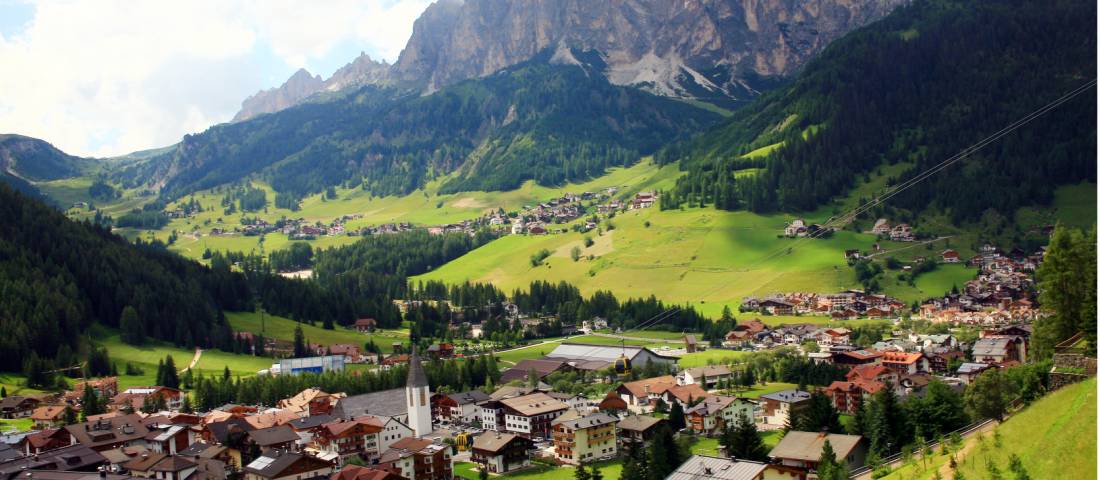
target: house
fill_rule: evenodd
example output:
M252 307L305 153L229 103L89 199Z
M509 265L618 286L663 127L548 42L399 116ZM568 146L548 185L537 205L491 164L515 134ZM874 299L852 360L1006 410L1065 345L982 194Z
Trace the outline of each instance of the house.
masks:
M907 224L903 223L897 225L890 230L890 239L894 241L902 241L900 242L912 241L915 239L912 232L911 227Z
M685 410L689 428L698 434L710 435L723 432L725 428L734 424L742 416L752 419L755 405L749 401L731 396L717 395L708 397L694 406L690 407Z
M686 334L683 338L686 353L692 353L697 352L698 344L697 340L695 336L691 334Z
M353 420L338 420L324 424L317 432L310 444L320 452L318 456L326 460L334 461L339 465L344 465L349 457L360 456L369 461L377 459L384 450L379 448L380 444L378 434L384 430L384 425L381 420L375 417L366 416Z
M855 350L851 351L838 352L834 356L834 363L838 365L855 366L869 364L882 364L882 353L871 350Z
M307 388L292 397L280 400L277 404L277 407L291 412L303 414L307 416L331 414L338 401L347 396L342 393L330 394L316 388Z
M377 325L377 321L372 318L362 318L356 320L353 326L354 329L358 331L363 333L367 333L371 332L375 329Z
M628 409L636 413L644 413L653 409L656 401L669 389L677 385L677 379L670 375L663 376L623 383L614 390L627 404Z
M300 438L296 432L290 427L284 424L267 428L253 430L248 432L247 436L249 443L258 446L260 451L265 453L273 450L286 451L297 451Z
M785 227L784 231L784 235L788 237L805 236L807 232L807 227L805 221L802 219L794 219Z
M71 390L64 395L67 400L78 401L82 398L84 391L86 387L91 388L97 398L111 398L118 394L118 378L112 376L89 380L83 380L77 381L72 390Z
M35 409L40 405L41 401L37 398L15 395L0 399L0 418L9 419L23 418L30 417Z
M983 372L992 368L994 368L991 364L983 363L963 363L956 372L956 376L965 384L968 385L973 382L975 378Z
M661 395L661 398L666 404L671 405L676 402L686 409L696 401L711 396L699 384L692 384L690 385L676 385L669 388Z
M80 476L72 480L83 480L90 476L94 477L96 469L107 464L107 459L98 452L80 445L72 445L48 451L36 455L17 458L0 463L0 478L7 480L15 480L20 477L25 479L30 471L47 473L63 471L80 472ZM31 475L32 479L38 477Z
M26 455L35 455L47 451L68 446L72 444L72 436L63 428L45 428L47 429L32 433L24 437L19 445L22 452Z
M827 328L821 332L818 338L819 345L824 347L841 346L845 346L850 345L850 340L851 330L844 328Z
M500 400L499 402L504 418L505 431L514 433L531 438L549 438L551 433L552 421L570 408L567 404L540 392L522 396Z
M136 414L130 414L97 419L92 421L65 426L65 430L71 435L73 443L82 445L97 451L101 451L128 446L145 444L145 438L149 431L141 422L141 416Z
M749 333L754 335L768 330L768 326L758 319L754 319L737 325L734 328L735 331L748 331Z
M573 415L565 415L553 422L553 439L555 458L564 463L575 465L613 457L617 455L617 444L616 425L620 419L605 413L596 413L585 416Z
M727 333L722 343L722 346L730 348L743 348L752 346L753 336L749 331L743 330L732 330Z
M471 461L487 468L490 473L503 474L531 466L529 451L535 448L531 440L514 434L487 431L474 438L471 450Z
M471 425L480 422L480 407L476 404L489 400L490 396L478 390L472 390L467 392L450 394L435 394L432 402L433 418L455 423Z
M1026 359L1026 342L1022 337L1014 336L989 336L991 337L980 338L975 342L972 348L972 357L975 362L984 363L1002 363L1010 361L1024 362Z
M847 381L835 381L821 391L829 398L835 409L841 413L854 414L862 403L868 400L870 396L886 387L882 382L860 378Z
M383 453L378 463L385 470L409 480L450 480L453 476L453 462L450 446L424 439L410 437L399 440Z
M197 463L185 457L153 452L144 454L123 464L122 469L129 471L132 477L163 480L186 480L197 471Z
M436 343L429 346L426 351L431 359L443 359L452 358L454 355L454 344L443 342L445 343Z
M625 443L648 444L655 434L658 428L669 425L666 419L645 415L630 415L620 419L618 426L620 442Z
M767 464L759 462L747 461L701 455L693 455L667 476L664 480L759 480L770 477L766 477Z
M135 411L139 411L145 406L146 400L164 410L177 411L182 408L183 398L183 392L178 389L161 386L151 386L147 387L132 387L113 397L109 403L109 407L121 410L129 409Z
M243 470L245 480L304 480L322 477L326 478L335 471L335 464L309 455L293 452L283 452L275 450L262 455L245 466Z
M857 435L828 434L824 433L795 431L793 430L786 433L776 446L769 452L769 456L777 463L783 466L801 469L808 471L816 470L825 442L828 441L834 452L838 461L846 464L849 469L854 469L863 466L868 448L862 437Z
M844 253L844 257L846 261L852 261L861 259L861 252L857 249L846 249Z
M759 307L761 311L769 313L773 315L792 315L794 312L794 306L790 303L786 301L777 299L766 299L759 302Z
M345 397L337 400L332 412L334 416L348 420L354 419L367 414L383 418L393 417L402 423L407 423L408 418L407 412L405 387Z
M887 219L883 218L879 218L874 224L871 232L876 235L887 235L891 231L891 227Z
M628 404L613 390L608 392L606 396L596 405L596 410L618 416L621 416L628 411Z
M717 388L720 383L728 382L732 377L732 373L728 367L723 365L716 365L714 366L705 366L686 369L678 373L676 377L678 385L686 385L699 384L703 389L708 390Z
M146 443L150 450L156 453L161 453L172 455L179 453L189 447L191 442L191 434L189 426L168 424L154 425L146 436Z
M400 476L386 471L376 467L368 467L356 465L346 465L338 472L329 477L329 480L400 480Z
M765 424L776 425L786 425L792 412L796 412L809 406L810 393L794 389L789 389L781 391L763 395L760 398L763 404L763 419Z
M362 363L366 361L366 357L358 345L346 344L331 344L326 349L328 355L343 355L345 363Z
M941 258L943 263L960 263L960 256L958 252L952 249L948 249L941 252Z
M901 376L898 372L883 365L873 365L869 364L853 367L846 375L846 381L855 381L860 379L879 382L885 384L897 385Z
M65 412L68 407L64 405L47 405L38 407L34 409L31 415L32 420L36 429L43 429L53 427L60 427L65 425Z
M883 352L881 364L886 367L894 370L903 375L912 375L930 370L928 360L921 352Z

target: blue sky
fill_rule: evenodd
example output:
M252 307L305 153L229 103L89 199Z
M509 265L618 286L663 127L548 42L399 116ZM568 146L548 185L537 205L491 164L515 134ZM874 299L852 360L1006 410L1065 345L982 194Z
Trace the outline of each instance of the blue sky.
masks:
M433 0L327 0L321 3L302 0L190 0L186 2L136 2L128 0L81 0L40 2L0 0L0 61L7 73L0 77L0 133L16 133L42 138L69 153L90 156L108 156L173 144L184 134L197 132L232 118L243 99L259 90L280 85L299 67L326 78L363 52L378 60L395 61L409 36L414 21Z

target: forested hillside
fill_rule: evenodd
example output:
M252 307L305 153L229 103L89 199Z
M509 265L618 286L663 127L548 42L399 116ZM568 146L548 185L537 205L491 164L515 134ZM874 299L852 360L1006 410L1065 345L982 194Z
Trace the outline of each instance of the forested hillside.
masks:
M0 185L0 277L0 328L5 332L0 338L0 369L18 368L31 352L46 359L53 359L61 348L76 351L82 333L94 322L118 327L125 307L134 307L138 322L128 325L130 331L186 346L210 346L231 338L231 333L222 313L223 309L252 309L251 297L243 276L224 270L213 270L169 252L162 245L132 244L101 227L70 221L63 214L4 185Z
M466 81L423 97L392 87L369 86L345 97L327 102L307 104L244 122L216 126L200 134L187 136L174 151L122 171L118 176L131 186L163 184L162 196L170 198L233 181L257 172L281 194L294 199L332 185L360 185L376 194L406 194L422 186L429 180L462 169L461 174L447 182L444 191L513 189L529 178L548 185L601 175L607 167L628 164L683 134L701 129L720 118L714 113L632 88L615 86L577 66L550 66L547 55L480 79Z
M758 212L811 210L846 192L864 174L883 164L913 164L897 181L904 181L1096 77L1095 1L1077 0L1042 2L933 0L916 2L835 42L789 85L736 112L728 122L698 137L663 149L656 158L663 163L679 161L688 174L679 181L668 204L683 202L712 204L723 209L745 208ZM948 212L954 222L975 220L991 209L1008 216L1019 206L1049 203L1056 185L1096 179L1096 89L1091 90L978 153L974 157L891 200L892 205L918 212L927 209Z

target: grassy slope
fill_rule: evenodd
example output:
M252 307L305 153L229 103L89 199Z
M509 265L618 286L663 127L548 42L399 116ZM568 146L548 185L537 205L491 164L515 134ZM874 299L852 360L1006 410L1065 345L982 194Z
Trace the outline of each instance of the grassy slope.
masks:
M660 167L645 159L631 167L610 169L608 174L591 181L555 187L539 186L531 180L518 189L505 192L471 192L443 195L436 194L440 181L434 182L424 189L405 196L375 197L357 188L349 189L337 188L337 199L325 200L320 194L306 198L297 212L273 207L275 192L267 185L257 182L253 186L266 189L269 205L266 212L253 212L225 215L220 202L226 193L207 190L193 195L205 211L190 219L174 219L163 229L156 231L119 230L127 237L155 237L166 241L172 229L181 232L181 236L171 248L185 256L199 259L205 249L218 250L268 252L285 247L290 241L282 234L268 234L261 245L260 237L227 236L209 236L212 228L231 230L239 225L242 216L263 218L270 222L286 217L327 223L343 215L360 214L364 217L345 223L348 229L388 223L405 222L421 225L432 225L456 222L477 217L496 208L514 210L571 192L595 191L614 186L619 187L622 197L638 191L669 188L680 174L675 166ZM118 215L143 202L131 195L114 204L103 207L105 212ZM353 243L357 237L321 237L311 242L314 248ZM73 212L78 217L88 216L88 212ZM198 235L182 235L196 230ZM190 196L180 202L190 201Z
M572 480L575 474L575 468L567 465L550 467L545 465L538 465L532 468L519 472L506 474L498 477L513 479ZM622 460L614 460L595 464L605 480L615 480L620 477L622 469ZM468 462L456 462L454 470L455 477L471 480L478 480L479 476L474 463ZM497 474L491 477L498 478Z
M394 331L377 332L372 335L361 333L354 330L338 326L332 330L327 330L318 326L306 324L301 324L304 336L308 342L324 345L343 343L361 346L371 339L385 352L392 351L391 345L395 341L407 341L408 335L407 330L404 334ZM293 341L295 327L299 324L291 319L265 314L262 324L259 312L227 312L226 316L235 331L245 331L259 334L263 333L266 337L286 341Z
M709 209L687 209L683 211L662 211L653 208L619 215L612 221L615 227L594 259L574 262L566 255L553 255L544 266L530 267L529 256L542 249L565 253L583 237L579 234L536 236L509 236L493 242L417 279L432 279L455 283L467 280L490 282L507 291L528 285L533 280L567 281L576 285L586 294L606 288L623 297L640 297L655 294L665 301L693 303L708 314L717 315L726 304L734 308L745 295L797 290L827 292L855 286L854 275L844 262L843 251L850 248L868 249L874 240L872 236L841 231L833 239L798 242L792 239L777 239L776 235L791 217L784 215L765 216L744 212L726 212ZM788 254L785 249L796 245L797 249Z
M969 479L985 479L991 477L986 466L988 460L996 465L1005 479L1013 476L1008 470L1010 454L1015 454L1020 457L1030 477L1035 479L1058 478L1097 478L1096 379L1066 387L1047 396L1010 418L996 429L1001 437L1001 447L996 447L993 433L968 438L963 449L968 452L959 463L960 471ZM916 460L899 468L884 478L890 480L931 479L936 471L946 466L950 458L937 452L924 462Z

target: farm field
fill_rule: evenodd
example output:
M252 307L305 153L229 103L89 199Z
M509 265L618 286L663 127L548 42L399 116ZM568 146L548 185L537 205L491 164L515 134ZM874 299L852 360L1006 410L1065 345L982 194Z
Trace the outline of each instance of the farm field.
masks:
M1097 425L1096 420L1096 380L1094 378L1078 384L1067 386L1042 398L996 427L1000 437L1000 447L996 446L997 439L992 432L968 438L961 448L967 452L959 462L959 471L967 478L991 478L986 463L993 462L1007 479L1011 474L1008 469L1010 455L1015 454L1019 456L1030 478L1096 478ZM917 459L896 469L884 478L889 480L932 479L937 470L946 471L949 457L940 454L938 449L925 465Z

